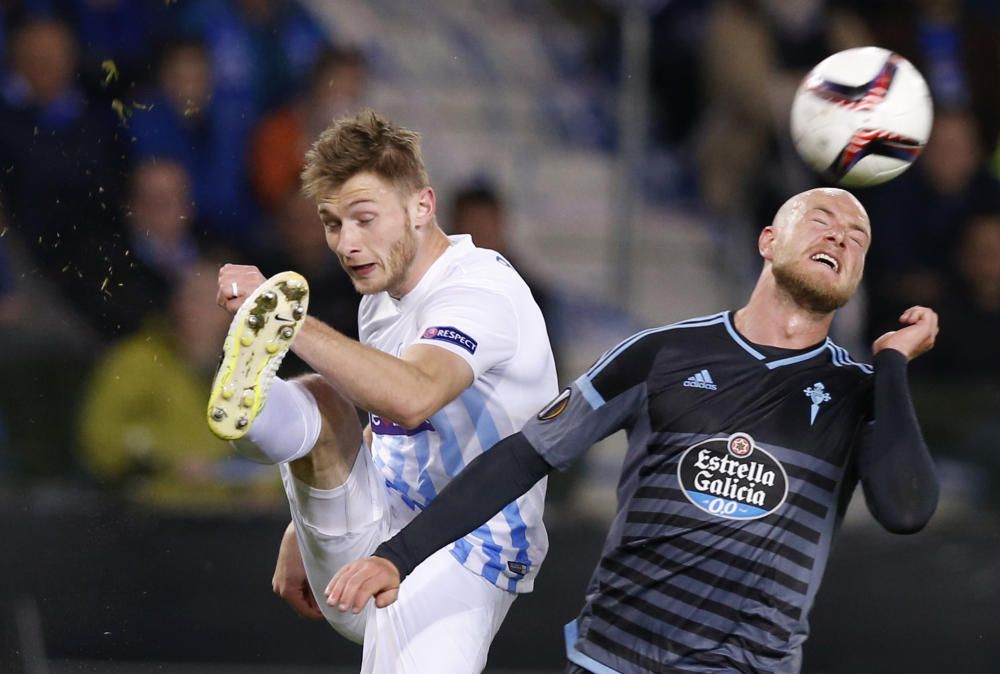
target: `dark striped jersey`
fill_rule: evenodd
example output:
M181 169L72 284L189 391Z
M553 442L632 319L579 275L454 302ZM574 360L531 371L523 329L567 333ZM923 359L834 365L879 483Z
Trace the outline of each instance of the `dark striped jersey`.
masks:
M609 351L522 430L544 460L557 468L569 465L597 441L618 430L627 430L628 446L618 490L618 509L577 622L576 650L587 660L623 674L646 672L798 672L808 615L822 576L833 537L857 480L851 454L873 416L873 371L829 340L799 351L752 345L738 333L728 312L640 332Z

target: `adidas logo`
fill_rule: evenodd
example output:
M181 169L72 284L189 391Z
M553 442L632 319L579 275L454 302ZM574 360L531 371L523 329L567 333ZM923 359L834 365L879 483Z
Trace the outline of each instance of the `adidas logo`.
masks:
M699 372L692 375L683 382L683 386L687 387L711 390L717 390L718 386L714 382L710 374L707 369L704 369Z

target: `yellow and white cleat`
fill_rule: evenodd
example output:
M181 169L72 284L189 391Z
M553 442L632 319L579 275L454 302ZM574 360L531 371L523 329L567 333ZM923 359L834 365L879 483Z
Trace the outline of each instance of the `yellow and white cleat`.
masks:
M305 320L308 305L309 289L305 278L295 272L285 271L269 278L246 299L235 315L224 343L222 360L213 383L207 409L208 424L214 434L223 440L235 440L246 434L264 404L267 392L280 364Z

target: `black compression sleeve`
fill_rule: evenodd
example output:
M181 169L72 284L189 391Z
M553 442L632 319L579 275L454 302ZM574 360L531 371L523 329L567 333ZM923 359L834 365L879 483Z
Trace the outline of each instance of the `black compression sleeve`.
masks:
M506 438L475 459L435 497L430 505L392 538L380 545L373 554L388 560L398 568L401 580L425 559L437 550L471 532L529 489L552 469L520 432Z
M930 519L937 505L938 485L933 462L923 438L909 392L905 356L897 351L885 348L875 356L875 414L874 429L859 448L859 471L869 509L882 526L893 533L913 533L923 528Z

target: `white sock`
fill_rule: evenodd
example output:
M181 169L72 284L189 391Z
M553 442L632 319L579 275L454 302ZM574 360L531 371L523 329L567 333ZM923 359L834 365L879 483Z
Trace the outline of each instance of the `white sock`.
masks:
M315 445L319 437L322 421L317 402L305 385L297 381L287 381L275 376L269 387L266 402L245 436L231 443L242 456L258 463L273 464L288 462L305 456Z

